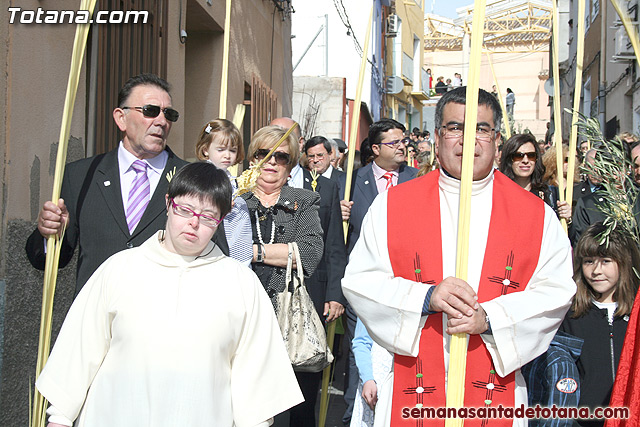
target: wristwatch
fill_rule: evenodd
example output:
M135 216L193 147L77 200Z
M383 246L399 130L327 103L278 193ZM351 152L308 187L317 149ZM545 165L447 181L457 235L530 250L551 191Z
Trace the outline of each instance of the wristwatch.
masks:
M488 327L486 331L482 332L482 334L492 335L492 331L489 317L487 314L485 317L485 321Z
M264 261L264 255L261 244L257 244L257 251L256 262L261 263Z

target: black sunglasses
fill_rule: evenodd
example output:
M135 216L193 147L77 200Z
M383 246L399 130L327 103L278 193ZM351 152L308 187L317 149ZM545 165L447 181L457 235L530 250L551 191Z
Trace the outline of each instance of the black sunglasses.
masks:
M530 161L535 162L537 158L537 156L536 152L517 152L513 153L512 158L515 161L521 161L524 159L525 155Z
M288 164L290 160L290 155L287 153L276 151L272 155L276 162L278 164L283 166ZM270 151L271 150L265 149L257 149L254 155L254 158L259 161L265 158Z
M141 111L144 117L150 118L154 118L158 116L162 110L164 114L166 119L171 122L176 122L179 117L179 113L177 110L170 108L166 108L162 109L160 106L154 105L145 105L140 107L120 107L123 109L132 109L136 110Z

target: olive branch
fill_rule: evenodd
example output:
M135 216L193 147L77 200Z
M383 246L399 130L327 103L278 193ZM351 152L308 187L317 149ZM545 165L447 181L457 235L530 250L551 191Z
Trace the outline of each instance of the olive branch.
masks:
M634 181L634 164L625 147L626 142L618 139L607 140L602 134L599 121L595 118L590 118L579 113L578 128L578 133L589 141L591 146L596 152L592 163L586 162L581 166L581 170L586 173L602 180L600 189L595 193L604 199L604 203L597 204L597 208L607 217L604 222L605 230L599 235L600 243L608 246L610 233L616 228L633 238L636 242L640 242L640 231L634 215L634 208L640 192Z

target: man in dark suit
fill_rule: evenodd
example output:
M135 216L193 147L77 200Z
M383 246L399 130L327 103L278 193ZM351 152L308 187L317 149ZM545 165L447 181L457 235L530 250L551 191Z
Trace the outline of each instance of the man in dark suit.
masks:
M349 219L348 242L348 252L350 253L358 238L363 219L370 205L378 194L388 188L415 178L417 169L405 165L406 155L406 142L404 135L405 127L394 119L382 119L371 125L368 136L374 155L374 161L365 166L356 170L352 181L351 202L341 202L343 219ZM347 176L342 176L341 180L343 188ZM384 176L390 176L391 183L388 179Z
M319 214L324 235L324 252L323 257L316 270L309 281L309 289L316 308L322 307L322 310L317 310L329 321L334 320L344 312L345 300L341 290L340 282L344 274L347 258L340 207L338 186L334 181L319 175L314 179L310 171L303 169L303 188L318 192L321 196ZM326 139L322 137L313 137L306 142L305 149L310 166L315 165L318 160L329 160L329 155L322 143L317 143L318 138ZM317 146L322 146L325 154L318 159L315 154L310 154ZM339 171L334 169L334 173Z
M574 200L577 200L572 217L572 226L569 230L569 237L572 244L575 247L584 231L591 225L606 220L607 216L603 210L608 211L607 205L612 203L602 185L602 178L594 174L592 170L588 170L588 178L582 188L588 187L588 190L583 191L583 196L574 196ZM585 156L585 162L593 166L596 161L596 156L608 158L608 162L614 162L610 155L607 151L595 149L590 149ZM640 198L638 198L634 204L633 211L636 221L640 221Z
M322 136L314 136L305 143L305 152L308 161L309 169L313 170L324 177L333 181L339 186L341 181L343 181L344 172L333 167L331 163L332 151L333 150L331 142L326 138Z
M392 119L385 118L378 121L370 126L368 136L374 155L373 162L357 170L352 182L351 202L341 202L343 219L349 219L349 223L347 247L350 253L359 237L363 219L375 197L380 193L391 187L415 178L417 169L405 165L407 144L409 140L404 137L405 127L400 123ZM354 357L350 348L349 357L348 384L346 388L344 397L347 404L347 410L343 418L344 423L350 422L354 401L359 379ZM350 342L355 331L356 315L348 304L346 308L347 325L346 332ZM345 175L341 191L344 186Z
M575 210L577 201L581 198L589 195L601 188L602 179L592 173L587 173L587 177L586 180L574 185L573 196L573 206ZM591 148L585 155L585 163L592 166L594 163L597 150Z
M29 260L35 268L44 269L46 252L44 239L61 232L63 222L67 224L62 247L59 266L63 267L70 261L77 245L79 252L76 283L76 294L97 268L109 257L119 251L140 245L166 225L166 207L165 196L170 178L186 163L175 155L165 144L172 125L178 118L178 112L172 108L169 84L163 79L151 74L142 74L128 80L119 92L118 105L113 112L113 118L123 135L119 147L107 153L74 162L67 165L61 189L61 197L57 204L47 200L38 216L38 227L27 240L26 249Z

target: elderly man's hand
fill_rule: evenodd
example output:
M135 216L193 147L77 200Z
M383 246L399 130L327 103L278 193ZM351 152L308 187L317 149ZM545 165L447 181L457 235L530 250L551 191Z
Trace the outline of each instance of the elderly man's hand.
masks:
M463 280L453 277L448 277L435 287L430 299L429 310L433 312L444 312L451 318L456 318L460 319L466 316L472 316L480 307L477 301L477 296L474 290Z
M487 314L481 306L478 310L475 310L471 316L464 316L461 318L449 318L447 324L447 328L446 332L451 335L457 333L476 334L480 334L484 332L488 329L488 324L486 320Z
M335 320L343 314L345 310L343 305L335 301L328 301L330 302L325 302L324 306L324 310L323 314L327 323L331 322L331 321Z
M38 216L37 224L39 232L44 238L48 238L49 236L61 233L62 229L62 223L67 224L70 217L63 199L60 198L57 205L50 201L45 202Z
M340 201L342 217L343 221L348 221L350 218L350 213L354 202L352 201L348 201L342 200Z

